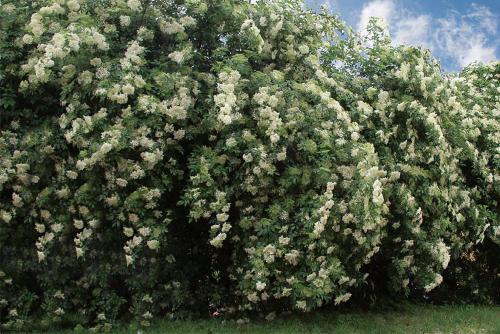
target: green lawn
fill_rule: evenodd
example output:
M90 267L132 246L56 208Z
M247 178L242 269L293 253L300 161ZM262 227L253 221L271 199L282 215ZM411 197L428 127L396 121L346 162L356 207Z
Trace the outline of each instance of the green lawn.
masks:
M344 312L326 311L283 317L279 317L271 322L256 321L245 325L238 325L233 321L224 321L220 319L202 320L190 320L174 321L164 320L156 322L149 328L140 330L139 333L172 333L187 334L260 333L273 334L282 333L286 334L327 333L428 333L495 333L500 334L500 306L438 306L426 305L424 306L406 306L396 311L355 311ZM113 334L138 333L138 329L125 328L112 331ZM53 331L52 334L66 334L72 331Z

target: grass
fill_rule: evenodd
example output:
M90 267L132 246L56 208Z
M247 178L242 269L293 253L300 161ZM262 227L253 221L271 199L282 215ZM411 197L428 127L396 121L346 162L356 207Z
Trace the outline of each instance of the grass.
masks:
M114 329L111 334L133 334L137 333L150 334L226 334L241 333L256 334L260 333L273 334L282 333L286 334L347 333L387 333L434 333L491 333L500 334L500 306L474 306L470 305L460 306L406 305L397 310L385 311L321 311L308 314L297 314L278 318L271 322L261 321L255 321L241 326L232 321L225 321L221 319L191 320L160 320L153 323L151 327L139 330L130 328ZM73 331L52 331L51 334L68 334Z

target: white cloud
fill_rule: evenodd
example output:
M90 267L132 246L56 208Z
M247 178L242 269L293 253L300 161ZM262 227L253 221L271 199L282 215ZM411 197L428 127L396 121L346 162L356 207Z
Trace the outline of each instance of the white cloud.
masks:
M370 17L374 16L383 18L387 24L390 24L392 15L394 14L395 6L394 2L391 0L375 0L363 6L360 14L358 26L358 31L364 31L366 28Z
M468 12L464 14L454 11L449 13L447 17L434 19L429 15L420 15L397 6L395 0L373 0L363 6L358 19L358 31L364 33L370 17L375 16L383 18L388 25L394 45L408 44L417 46L421 46L431 49L435 55L447 58L462 67L475 61L488 62L498 59L496 45L500 45L498 37L498 23L500 19L499 15L493 13L486 7L472 3ZM493 36L496 40L488 40Z
M471 11L465 15L461 15L455 12L451 13L447 18L437 20L437 26L434 37L436 46L458 64L461 66L465 66L475 61L487 63L496 59L496 50L495 45L488 41L488 35L496 33L498 16L497 18L489 9L483 6L473 5Z
M427 47L431 46L430 36L431 26L431 18L427 15L419 15L421 16L401 18L401 17L395 22L393 31L392 35L394 44L399 45L403 44L420 45Z
M383 18L385 22L390 28L391 35L393 36L393 43L397 45L404 44L420 45L429 46L429 30L431 21L429 15L424 15L416 16L412 13L408 13L397 7L394 0L374 0L364 5L359 16L358 31L364 32L371 16Z
M478 20L479 25L486 31L489 33L494 34L497 32L498 21L499 19L498 15L493 14L487 7L479 5L473 3L471 6L472 10L464 17Z
M486 46L482 43L475 41L469 47L471 48L464 54L459 56L458 60L461 65L465 66L473 62L478 61L485 63L488 63L492 61L496 60L495 48L490 46Z

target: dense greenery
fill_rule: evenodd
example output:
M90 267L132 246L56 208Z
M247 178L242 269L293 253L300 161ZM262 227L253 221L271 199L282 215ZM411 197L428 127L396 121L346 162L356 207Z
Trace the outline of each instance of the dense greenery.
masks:
M390 294L396 298L433 298L437 301L463 300L496 303L499 295L500 227L498 200L500 193L500 64L474 64L455 75L445 75L426 49L392 45L382 22L372 19L366 36L358 35L331 13L307 11L299 0L257 1L256 5L243 0L1 0L0 13L0 322L5 329L27 329L35 318L47 323L80 324L102 330L132 315L146 327L154 316L206 313L209 305L244 322L255 313L272 320L278 313L291 310L309 311L326 304L362 301L376 302L377 296Z

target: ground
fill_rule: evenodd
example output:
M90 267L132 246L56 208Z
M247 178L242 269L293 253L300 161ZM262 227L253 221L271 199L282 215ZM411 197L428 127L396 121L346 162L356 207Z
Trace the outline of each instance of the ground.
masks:
M458 306L406 305L395 310L371 311L323 311L306 314L279 317L272 322L260 321L254 321L244 325L238 325L233 321L218 319L196 320L162 320L155 322L148 328L138 329L130 327L113 330L111 334L139 333L146 334L150 333L161 334L208 334L259 333L274 334L283 333L287 334L326 333L368 333L372 334L379 333L383 334L396 333L433 333L491 333L500 334L500 306L474 306L470 305ZM67 334L74 331L51 331L50 334Z

